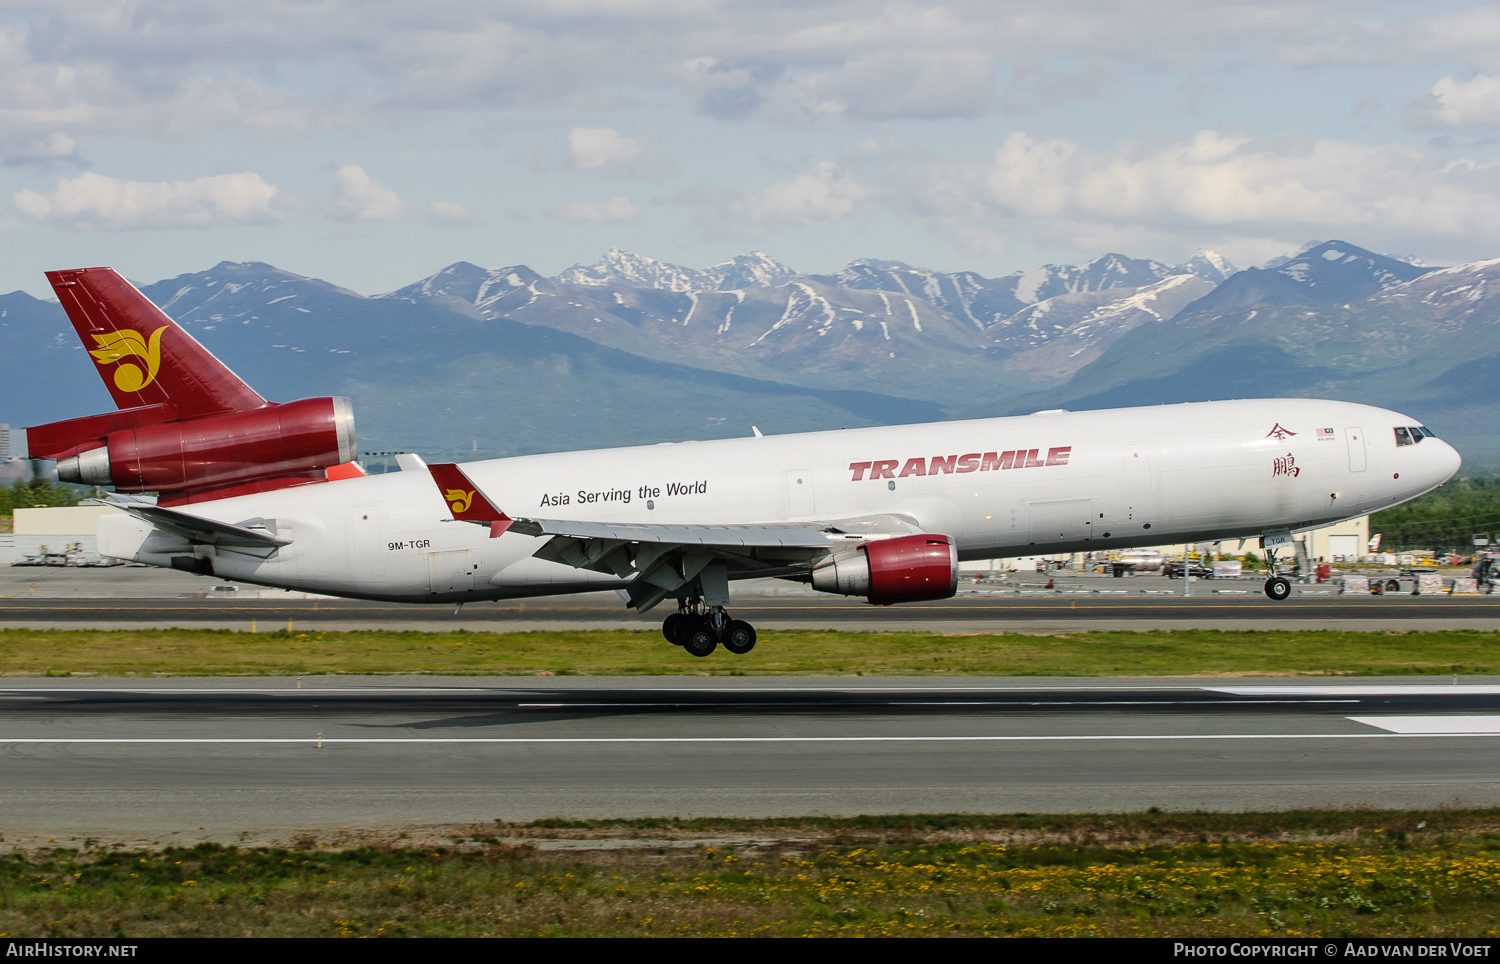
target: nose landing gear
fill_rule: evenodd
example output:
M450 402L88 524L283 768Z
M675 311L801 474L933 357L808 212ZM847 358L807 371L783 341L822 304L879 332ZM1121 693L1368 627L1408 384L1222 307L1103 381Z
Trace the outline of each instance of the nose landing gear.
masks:
M678 599L679 611L666 616L662 628L663 636L670 642L682 647L690 654L697 657L707 657L721 644L730 652L739 655L749 653L756 644L756 632L748 622L730 618L722 606L703 608L700 599Z
M1291 584L1289 580L1277 574L1276 557L1276 550L1269 547L1266 551L1268 565L1271 575L1267 579L1264 585L1264 591L1268 598L1277 601L1286 600L1291 594Z
M1284 577L1276 576L1266 580L1264 587L1264 592L1270 599L1279 601L1288 598L1291 593L1291 583Z

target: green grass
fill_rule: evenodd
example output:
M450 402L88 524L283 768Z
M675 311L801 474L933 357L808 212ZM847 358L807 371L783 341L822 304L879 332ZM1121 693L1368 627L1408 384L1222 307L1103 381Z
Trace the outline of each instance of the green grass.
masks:
M766 631L752 654L736 657L721 651L699 660L666 643L657 631L566 631L499 634L461 631L441 633L369 631L255 634L223 630L71 631L0 630L0 666L7 675L179 675L183 676L359 674L592 675L981 675L1030 676L1349 675L1500 674L1500 633L1466 630L1426 632L1252 631L1181 630L1146 632L1093 632L1046 635Z
M1108 936L1494 936L1500 933L1500 815L1493 811L1344 811L1279 814L1140 814L1127 816L903 817L810 821L635 821L600 826L501 825L443 846L370 846L340 851L235 848L212 845L155 851L53 849L0 856L0 937L93 936L875 936L1087 935ZM570 835L614 836L614 846L562 852L534 848L535 839ZM731 833L682 851L665 845L684 831Z

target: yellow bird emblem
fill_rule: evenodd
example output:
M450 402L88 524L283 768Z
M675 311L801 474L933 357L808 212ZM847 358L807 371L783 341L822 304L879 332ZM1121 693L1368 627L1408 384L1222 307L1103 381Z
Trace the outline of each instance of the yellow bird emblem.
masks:
M453 512L457 514L467 512L472 503L475 493L471 491L466 492L460 489L447 489L444 494L445 499L449 502Z
M151 333L149 341L133 329L92 335L99 347L89 353L101 366L120 362L129 357L143 358L146 369L144 373L137 364L121 364L116 368L113 380L119 390L130 393L138 392L153 382L159 370L161 337L168 326L164 326Z

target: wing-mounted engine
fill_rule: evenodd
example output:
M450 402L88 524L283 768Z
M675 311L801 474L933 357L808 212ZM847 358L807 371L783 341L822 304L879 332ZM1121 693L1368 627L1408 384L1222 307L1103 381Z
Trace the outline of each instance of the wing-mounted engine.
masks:
M181 504L364 474L354 461L358 455L352 408L348 398L324 397L275 404L262 398L142 294L109 267L48 272L48 278L120 410L26 429L31 457L57 460L60 481L112 486L124 493L158 492L161 505Z
M835 553L812 569L812 586L819 591L866 597L871 604L884 605L949 598L956 593L958 578L957 548L947 535L920 534L866 542L851 550Z

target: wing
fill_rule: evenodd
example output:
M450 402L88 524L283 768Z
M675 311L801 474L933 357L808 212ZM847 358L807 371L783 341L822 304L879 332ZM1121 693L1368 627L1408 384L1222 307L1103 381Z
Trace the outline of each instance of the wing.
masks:
M733 579L805 576L816 562L839 550L850 549L872 537L880 538L921 532L915 522L894 515L829 523L777 523L722 525L691 525L577 522L517 518L511 525L511 531L549 540L535 553L535 557L630 580L626 588L629 606L643 613L670 596L700 591L708 605L728 605L728 581Z
M595 522L519 518L511 519L455 464L430 465L435 482L456 519L483 524L513 532L547 540L534 557L627 580L628 604L642 613L675 594L699 590L710 605L728 604L728 580L759 577L800 576L810 572L815 562L839 550L850 549L868 539L923 532L915 520L893 514L827 522L776 522L745 524L701 525Z

